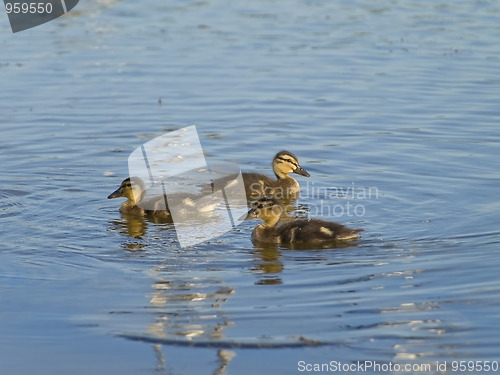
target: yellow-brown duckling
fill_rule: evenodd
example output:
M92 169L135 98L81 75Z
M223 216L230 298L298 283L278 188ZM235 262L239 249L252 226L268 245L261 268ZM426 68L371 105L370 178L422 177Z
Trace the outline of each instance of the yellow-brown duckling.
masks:
M118 198L123 197L128 199L120 206L120 213L140 215L153 213L157 215L170 216L170 212L168 209L167 203L162 195L151 200L144 201L146 193L146 186L140 177L129 177L122 181L122 182L118 188L108 196L108 199Z
M142 179L138 177L129 177L122 181L121 185L112 193L108 197L108 199L123 197L128 199L120 206L120 212L125 214L142 215L148 215L160 219L171 219L171 208L176 210L175 212L180 215L209 214L213 212L216 206L222 203L216 199L217 197L206 196L180 192L171 194L168 200L166 195L155 195L151 197L147 197L147 188ZM174 202L174 206L170 208L167 202Z
M307 177L311 176L304 168L300 166L298 159L293 153L284 150L277 153L273 160L272 165L276 177L276 181L266 175L255 173L242 173L244 183L248 199L255 199L267 196L273 196L280 199L292 199L297 198L300 191L300 184L289 174L294 173Z
M266 243L313 244L332 243L330 242L355 240L359 238L359 233L363 229L350 229L343 225L333 222L316 219L297 219L287 222L279 223L283 211L282 207L277 199L273 197L264 197L253 203L251 209L248 213L246 219L260 218L265 221L255 228L252 233L252 240L256 242Z

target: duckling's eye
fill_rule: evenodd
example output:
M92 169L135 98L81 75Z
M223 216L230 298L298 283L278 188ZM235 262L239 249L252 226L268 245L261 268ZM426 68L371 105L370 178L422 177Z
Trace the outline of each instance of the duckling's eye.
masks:
M296 167L298 167L298 164L292 159L283 158L280 160L284 160L283 161L288 163Z
M132 184L130 183L128 183L124 186L127 187L132 187Z

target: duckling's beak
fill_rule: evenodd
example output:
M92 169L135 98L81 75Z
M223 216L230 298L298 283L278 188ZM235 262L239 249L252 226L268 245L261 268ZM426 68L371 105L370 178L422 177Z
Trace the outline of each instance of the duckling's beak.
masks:
M119 188L113 192L108 196L108 199L119 198L117 197L122 197L121 188L121 187Z
M300 165L292 172L306 177L310 177L310 174L303 168Z

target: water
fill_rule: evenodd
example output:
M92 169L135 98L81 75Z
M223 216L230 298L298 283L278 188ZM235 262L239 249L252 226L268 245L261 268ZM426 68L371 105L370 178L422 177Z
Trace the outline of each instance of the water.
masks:
M421 373L436 372L436 365L461 360L498 360L500 307L498 197L500 136L497 98L500 87L498 5L493 2L419 2L403 1L309 2L293 3L278 1L241 4L216 1L199 2L141 3L126 1L88 1L79 4L68 16L22 33L12 34L6 16L2 22L0 66L1 171L0 204L2 261L0 265L1 372L6 374L203 373L213 374L306 373L298 364L368 361L433 365ZM295 152L312 178L297 177L304 190L299 204L322 217L366 230L356 246L336 249L291 250L283 247L256 248L250 241L252 221L225 235L187 250L177 246L172 226L121 218L117 201L105 199L127 175L127 157L132 150L156 136L195 123L209 160L236 162L243 170L270 173L271 158L283 148Z

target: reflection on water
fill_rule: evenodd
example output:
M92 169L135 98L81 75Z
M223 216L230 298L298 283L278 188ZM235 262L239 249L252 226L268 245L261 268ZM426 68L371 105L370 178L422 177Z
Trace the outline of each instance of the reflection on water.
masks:
M279 274L283 271L284 267L281 257L281 251L276 244L266 245L256 246L256 250L251 251L255 258L256 265L251 270L261 278L255 283L262 285L269 285L282 284L282 281L278 274Z
M225 347L279 347L314 346L323 344L319 341L310 339L302 335L291 336L290 339L280 340L276 343L261 341L252 334L241 341L233 335L227 335L226 331L237 324L231 314L224 307L238 292L237 288L227 284L217 276L217 266L205 276L198 270L196 277L191 277L189 269L184 272L177 270L177 266L172 266L172 261L164 262L160 261L149 269L147 274L152 280L151 291L148 295L148 315L153 319L144 329L137 332L124 332L121 336L131 339L154 343L158 352L159 344L208 346L221 345ZM157 224L145 217L122 214L122 221L111 221L112 228L127 239L122 246L129 251L141 250L147 252L149 245L142 239L148 233L148 226L153 226L150 230L173 233L174 229L172 224L166 227L163 223ZM251 253L254 260L250 271L260 279L254 285L281 285L282 281L279 275L284 271L282 256L283 249L275 245L265 247L257 246ZM184 254L188 254L196 249L187 249ZM117 319L123 319L123 315L117 314ZM231 358L226 354L220 358ZM136 240L131 243L129 239ZM225 368L225 364L220 368Z
M225 286L218 279L205 280L198 278L168 277L164 266L156 266L147 273L153 278L152 291L149 296L151 313L155 320L146 326L146 332L142 338L172 344L179 340L185 340L190 341L195 339L207 342L224 339L224 330L234 324L227 316L224 311L223 306L234 291L231 287ZM235 355L233 351L223 350L218 350L219 366L213 373L218 374L224 374L228 364ZM157 357L157 368L163 368L166 361L162 349L162 343L152 343Z
M140 238L146 233L147 229L147 224L143 216L135 215L131 214L121 213L122 221L114 220L110 222L114 230L118 230L120 233L133 238Z
M124 328L122 336L134 340L150 342L156 357L156 367L157 371L163 371L168 361L163 345L185 345L190 343L210 346L211 342L225 340L225 330L233 326L234 322L228 316L224 309L224 305L236 291L215 276L206 277L189 275L189 270L186 274L172 269L170 264L160 262L149 269L146 274L152 279L151 290L147 295L148 303L145 307L150 321L143 327L136 327L137 331L129 331L130 328ZM141 239L147 234L148 225L154 225L156 229L161 229L164 234L166 230L172 237L176 237L173 224L158 223L153 217L122 214L122 221L111 221L111 230L116 230L126 238L134 239L134 242L125 241L122 246L128 251L148 251L148 244ZM213 375L222 375L226 373L227 366L236 355L234 351L220 348L217 352L217 365L213 370ZM114 319L124 320L124 314L113 314Z
M155 281L152 285L153 291L150 296L150 306L156 321L150 324L147 330L149 334L158 339L169 339L177 337L191 340L195 338L205 340L220 339L224 337L223 330L233 325L224 312L223 305L234 291L231 287L223 285L221 281L216 279L207 280L196 278L191 279L187 277L167 277L164 266L156 266L149 273Z
M429 271L419 258L421 241L414 241L412 250L404 250L395 242L374 240L369 238L358 243L327 249L290 246L264 245L253 246L248 252L252 260L247 266L253 279L233 284L225 281L224 275L231 267L220 264L224 259L223 253L218 253L201 269L194 263L178 268L185 255L203 259L211 252L204 246L178 253L179 259L156 260L147 272L151 280L151 289L147 296L146 307L148 322L134 330L123 329L119 336L150 343L156 354L158 368L164 368L166 361L165 345L174 345L218 348L216 374L222 374L236 353L226 348L278 348L302 346L327 346L344 345L402 363L410 361L430 361L434 358L452 355L456 351L455 339L469 333L468 318L449 309L449 304L464 303L459 301L442 301L438 295L418 294ZM175 240L174 224L157 223L149 218L122 215L122 221L111 221L111 227L126 239L123 246L128 250L149 251L151 235L148 230ZM283 286L295 296L278 303L273 298L275 290ZM299 315L309 323L291 328L287 321L298 321ZM253 225L232 234L228 237L247 236ZM290 207L285 220L296 218L298 209ZM372 252L374 246L394 255L388 256L382 252ZM221 246L227 246L229 242L224 237L218 240ZM305 269L316 269L311 275L303 276ZM359 271L366 267L376 272L367 274ZM247 308L240 310L241 299L245 301ZM196 276L190 275L193 267L197 269ZM124 319L123 315L115 315L116 319ZM424 249L429 244L423 240ZM262 293L263 286L269 293Z
M117 231L122 235L133 240L132 242L128 241L122 245L126 250L133 251L137 251L142 249L147 245L142 240L148 229L148 224L152 224L161 225L163 229L170 232L172 242L178 242L175 233L175 229L172 220L168 218L156 216L152 214L144 215L146 216L120 212L121 220L110 220L109 230Z

